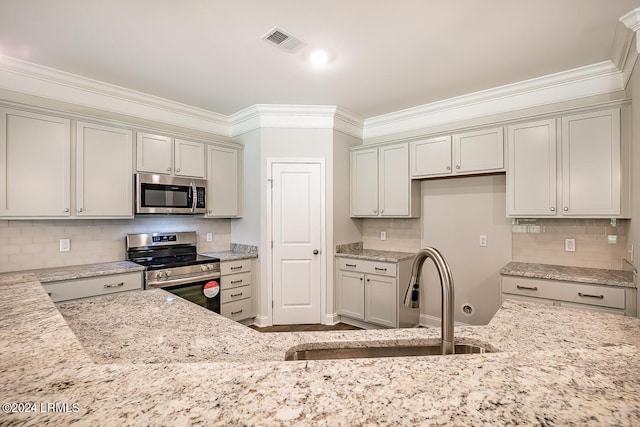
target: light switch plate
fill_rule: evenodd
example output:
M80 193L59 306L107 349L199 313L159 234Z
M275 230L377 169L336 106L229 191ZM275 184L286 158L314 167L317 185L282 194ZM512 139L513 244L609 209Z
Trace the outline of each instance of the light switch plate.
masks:
M381 241L385 241L387 237L385 231L381 231L380 234L380 239Z
M480 235L479 238L479 246L482 247L487 247L488 243L488 239L486 235Z
M70 251L70 239L60 239L59 242L59 251L62 252L66 252Z
M576 250L575 239L573 238L566 238L565 241L565 251L568 252L575 252Z
M206 241L208 242L212 242L213 238L213 234L211 232L207 232L209 233L206 233Z

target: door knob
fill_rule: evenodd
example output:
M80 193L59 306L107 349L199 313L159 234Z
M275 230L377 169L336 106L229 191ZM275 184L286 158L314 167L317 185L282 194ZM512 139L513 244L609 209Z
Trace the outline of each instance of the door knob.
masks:
M320 252L316 249L314 251L313 249L313 254L316 255Z

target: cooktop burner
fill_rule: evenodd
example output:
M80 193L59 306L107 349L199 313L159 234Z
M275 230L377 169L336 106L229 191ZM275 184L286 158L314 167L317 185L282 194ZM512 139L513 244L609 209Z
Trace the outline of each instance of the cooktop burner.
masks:
M178 232L176 233L162 233L134 234L126 236L128 260L147 267L147 270L155 270L167 268L174 268L184 266L214 263L221 261L217 258L197 254L197 237L195 232Z
M173 268L183 266L204 264L217 262L221 261L217 258L194 254L187 254L189 255L168 256L155 258L151 257L142 257L138 258L130 256L129 260L136 263L147 267L147 270L154 270L164 268Z

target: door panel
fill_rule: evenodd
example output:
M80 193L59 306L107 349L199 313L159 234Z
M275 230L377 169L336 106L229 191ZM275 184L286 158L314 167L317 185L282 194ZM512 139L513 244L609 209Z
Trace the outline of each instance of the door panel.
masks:
M273 324L321 323L321 306L320 302L321 286L320 254L314 254L314 250L321 250L321 172L319 163L273 163L272 168L272 215L273 245L272 260Z

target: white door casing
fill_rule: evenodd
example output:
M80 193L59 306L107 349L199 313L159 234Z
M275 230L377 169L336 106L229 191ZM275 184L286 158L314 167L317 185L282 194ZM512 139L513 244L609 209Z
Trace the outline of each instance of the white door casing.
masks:
M271 238L274 246L271 251L272 324L290 324L321 323L322 300L321 296L323 248L322 229L322 165L318 162L279 162L271 164L271 214L270 218Z

